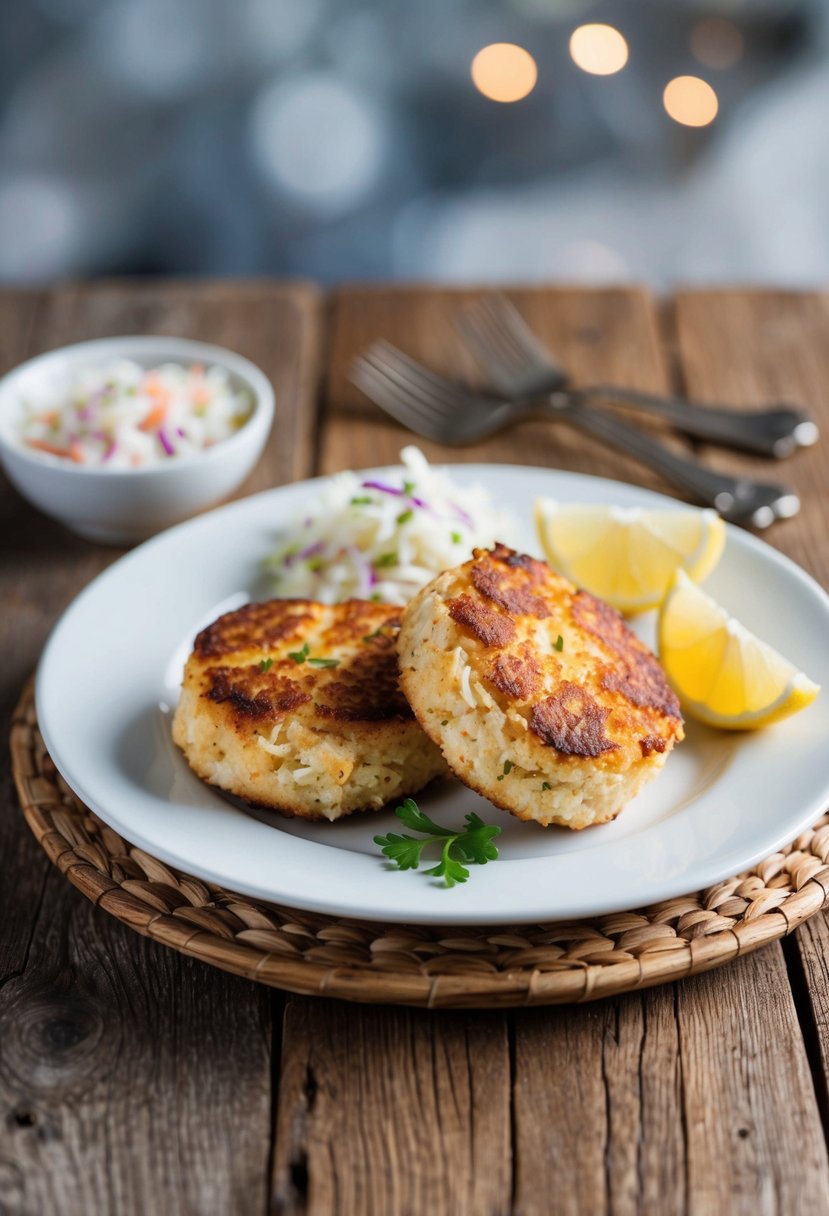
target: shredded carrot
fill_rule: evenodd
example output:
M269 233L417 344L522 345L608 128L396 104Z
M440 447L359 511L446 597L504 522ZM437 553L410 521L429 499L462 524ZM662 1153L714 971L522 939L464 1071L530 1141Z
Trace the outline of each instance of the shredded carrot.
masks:
M51 410L38 416L38 421L51 427L55 426L59 419L59 410Z
M198 362L196 362L190 365L190 371L192 375L200 377L204 375L204 365Z
M160 379L156 372L150 372L145 375L141 388L150 395L155 396L164 394L166 397L166 391L161 383Z
M78 464L86 463L84 454L79 444L73 442L69 444L68 453L69 459Z
M29 447L59 457L73 459L71 455L70 450L40 439L27 439L26 442Z
M138 426L143 431L149 431L158 428L164 421L166 417L168 405L167 394L165 394L164 400L159 400L150 410Z

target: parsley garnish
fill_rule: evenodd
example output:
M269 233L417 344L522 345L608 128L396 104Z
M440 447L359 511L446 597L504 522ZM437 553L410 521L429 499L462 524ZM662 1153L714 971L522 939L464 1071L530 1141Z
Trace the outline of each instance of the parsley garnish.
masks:
M564 642L563 636L559 634L554 645L555 650L559 652L563 652Z
M542 788L541 786L542 791L548 791L552 788L550 784L546 781L542 783Z
M381 626L374 631L368 635L366 635L362 638L362 642L366 643L370 642L376 638L381 635L383 627Z
M465 864L484 864L498 858L498 851L492 840L502 831L498 826L485 824L476 813L470 812L465 816L466 828L458 832L437 825L421 811L410 797L394 812L405 826L423 834L425 838L421 840L409 835L390 833L386 836L375 836L374 840L381 850L400 870L418 869L423 852L427 847L440 844L441 848L440 861L424 873L442 879L447 888L468 880L469 872Z
M396 518L397 525L403 525L413 518L414 514L413 509L408 509L400 513Z
M461 533L454 531L450 533L450 538L453 543L457 544L461 543L462 539Z
M260 670L261 672L265 673L269 671L273 664L273 658L269 657L269 658L261 660L259 664Z
M404 481L403 486L403 494L407 496L411 496L415 489L415 483L411 481Z
M510 759L505 759L503 767L503 771L504 775L509 774L513 766L513 765Z
M393 552L382 555L374 560L374 564L376 568L390 567L396 565L398 561L398 555L394 552Z
M360 505L370 505L373 501L371 496L366 495L364 496L356 496L351 499L351 505L359 506Z
M292 659L295 663L301 664L307 661L309 665L319 668L324 668L335 667L339 665L339 659L309 657L310 651L307 641L300 650L296 652L288 652L288 657Z

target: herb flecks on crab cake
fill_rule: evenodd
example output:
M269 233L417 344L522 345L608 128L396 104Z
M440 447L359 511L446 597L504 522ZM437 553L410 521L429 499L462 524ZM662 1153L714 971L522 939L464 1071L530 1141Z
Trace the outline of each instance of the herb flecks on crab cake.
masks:
M677 699L655 657L608 604L577 588L542 562L498 544L492 551L476 550L474 559L437 577L406 608L398 641L402 688L426 733L441 748L451 768L463 782L520 819L579 828L612 820L664 763L673 744L684 737Z
M223 616L199 634L186 665L180 701L174 717L173 738L200 779L252 803L308 819L334 820L351 812L381 808L387 801L413 794L447 768L438 748L424 735L399 688L395 644L400 622L401 608L355 600L330 606L308 601L282 599L248 605Z

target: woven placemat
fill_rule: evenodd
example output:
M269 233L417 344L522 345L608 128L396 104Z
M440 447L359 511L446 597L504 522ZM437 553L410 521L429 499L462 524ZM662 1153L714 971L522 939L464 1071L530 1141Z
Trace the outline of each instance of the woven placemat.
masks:
M269 985L299 993L367 1002L442 1008L490 1008L584 1001L660 983L711 969L785 935L823 907L829 887L829 816L753 869L706 890L633 911L574 922L473 928L385 925L297 911L245 897L176 871L128 842L100 820L68 789L47 753L37 725L32 684L25 688L13 719L11 738L12 767L26 820L50 859L88 899L138 932L217 967Z

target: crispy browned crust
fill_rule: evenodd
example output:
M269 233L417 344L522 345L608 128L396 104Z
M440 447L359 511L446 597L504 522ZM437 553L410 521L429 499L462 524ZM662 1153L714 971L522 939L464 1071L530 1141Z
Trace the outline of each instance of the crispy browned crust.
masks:
M453 572L453 587L459 592L447 600L447 611L456 624L485 648L476 661L479 673L502 707L514 706L523 714L536 738L564 758L604 758L612 769L614 752L634 748L643 759L662 752L683 735L679 704L655 656L630 630L617 610L584 591L579 591L544 563L498 544L492 551L476 550L473 560ZM546 652L538 646L538 622L550 642ZM560 634L563 649L555 649Z
M198 635L185 671L185 681L198 681L200 695L224 708L224 719L247 731L254 722L275 722L299 710L307 721L369 725L392 721L410 722L413 714L399 688L395 644L400 622L399 608L356 600L332 607L305 601L279 599L245 606L218 619ZM337 666L319 667L313 659L332 660ZM290 656L301 656L304 644L310 648L304 662Z

